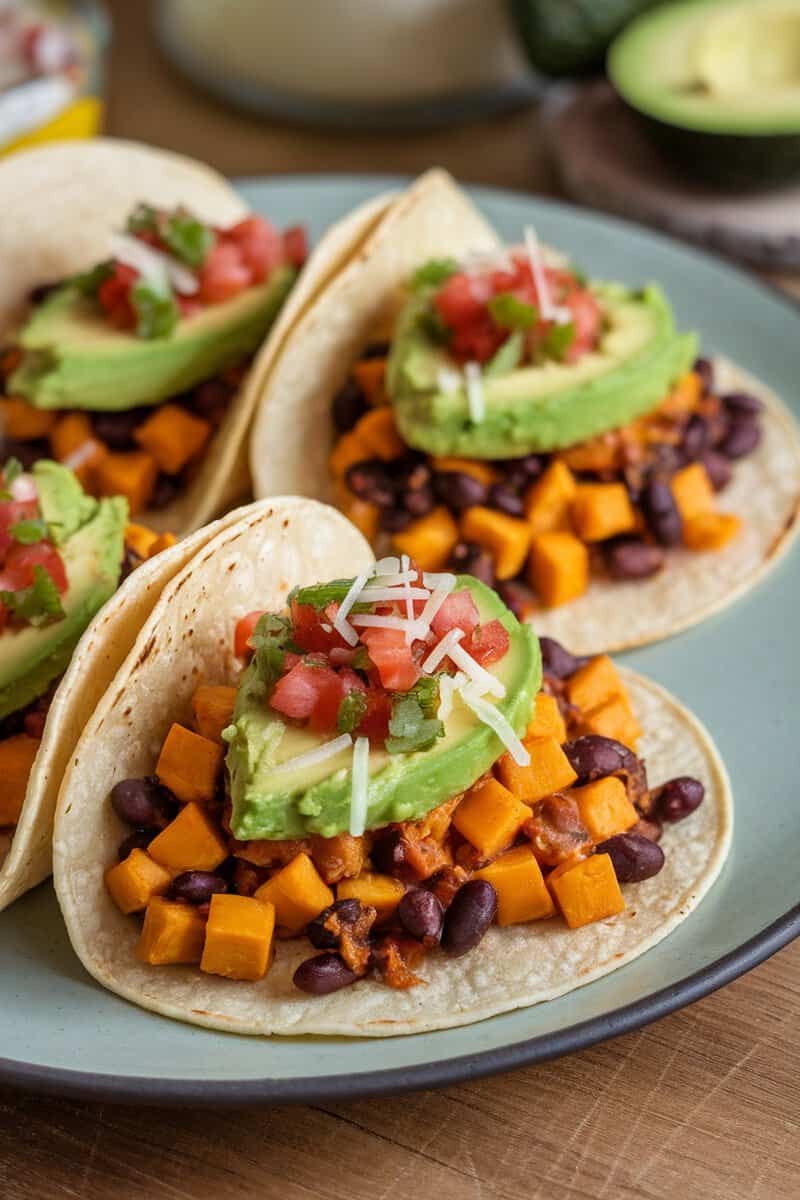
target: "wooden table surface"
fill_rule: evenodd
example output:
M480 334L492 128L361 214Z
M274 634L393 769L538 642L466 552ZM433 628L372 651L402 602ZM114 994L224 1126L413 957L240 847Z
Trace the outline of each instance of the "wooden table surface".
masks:
M315 1107L223 1111L161 1110L66 1102L0 1088L0 1200L105 1200L323 1198L350 1200L481 1200L488 1197L573 1200L798 1200L800 1191L800 945L795 944L732 985L653 1026L560 1061L436 1092ZM393 138L312 133L241 117L182 82L158 57L147 34L147 4L112 3L117 35L112 64L109 131L192 153L233 175L301 171L418 171L439 162L464 179L543 192L558 190L537 135L534 111L445 132Z

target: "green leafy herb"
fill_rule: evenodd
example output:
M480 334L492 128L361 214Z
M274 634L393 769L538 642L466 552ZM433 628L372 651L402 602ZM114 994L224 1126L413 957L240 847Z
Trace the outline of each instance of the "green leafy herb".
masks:
M416 270L411 279L410 285L413 290L418 290L430 286L439 286L446 282L450 277L458 271L458 263L450 257L441 259L431 259Z
M366 693L358 689L354 689L346 694L340 703L337 715L337 729L339 733L350 733L359 725L366 712L368 704Z
M502 293L490 298L487 307L494 322L500 329L519 330L528 330L535 324L539 317L538 309L533 305L519 299L512 293Z
M566 352L572 344L575 338L576 332L574 323L570 321L563 324L555 324L548 333L542 345L543 352L547 357L562 360Z
M33 569L33 583L27 588L16 591L0 591L0 601L13 613L34 626L39 627L55 622L65 616L58 590L51 576L43 566L36 564Z
M525 334L518 330L510 335L484 367L483 372L484 376L489 378L509 373L517 368L524 359L525 351Z
M309 605L317 611L324 610L330 603L341 603L348 593L353 583L353 579L341 579L322 584L318 584L296 589L289 596L290 603L294 601L302 605Z
M436 717L439 708L440 696L439 675L422 676L414 686L405 695L414 698L420 706L426 718Z
M202 267L214 243L215 237L212 229L184 211L179 210L169 217L161 233L164 242L173 255L188 266L195 269Z
M143 233L158 233L158 214L156 209L145 203L139 203L129 217L126 226L127 232L135 235Z
M39 518L32 518L21 521L10 527L9 532L16 541L24 545L31 545L39 542L48 537L48 527L46 522Z
M353 670L358 671L366 672L371 668L372 664L366 646L360 645L355 650L350 665Z
M271 686L280 676L283 669L285 652L294 649L291 637L292 627L290 618L267 613L259 619L251 639L254 650L253 664L259 677L267 686Z
M444 736L444 724L437 718L426 717L420 700L410 692L394 697L389 725L390 737L386 739L385 748L389 754L409 753L430 748L438 738Z
M73 276L69 282L79 293L87 297L96 297L100 288L114 273L114 264L110 259L100 263L88 271Z
M438 345L445 345L449 338L449 330L439 314L434 308L426 308L418 317L417 324L421 333L431 341Z
M2 469L2 488L0 488L0 500L6 501L12 498L10 488L13 483L23 471L22 465L17 458L12 457L7 460Z
M157 291L149 284L143 280L138 280L132 288L130 296L137 320L136 333L138 337L145 339L165 337L171 333L180 317L180 310L173 294L169 291L165 292Z

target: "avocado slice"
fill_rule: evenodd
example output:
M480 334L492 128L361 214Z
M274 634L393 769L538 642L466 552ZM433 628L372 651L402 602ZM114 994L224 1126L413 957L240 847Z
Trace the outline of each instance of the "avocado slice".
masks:
M633 21L614 41L608 55L608 75L622 99L639 116L651 138L681 167L712 184L737 188L766 187L800 177L800 0L683 0L656 8Z
M275 765L313 749L329 738L288 725L264 704L263 687L250 665L240 682L232 725L223 734L229 744L226 761L230 777L232 807L231 830L240 840L302 838L315 833L329 838L348 829L351 791L350 750L309 770L275 773ZM382 750L371 750L367 829L380 827L393 822L417 819L471 785L505 752L499 737L458 700L445 724L445 734L430 750L394 756ZM519 735L527 726L542 677L539 643L530 627L521 625L493 591L472 577L461 576L456 586L470 589L483 622L499 618L510 635L510 649L501 661L488 668L506 686L506 695L496 706Z
M289 293L298 272L293 267L283 266L275 270L267 282L180 321L171 336L146 340L115 329L98 313L95 304L66 285L37 307L19 335L17 344L24 351L22 362L10 378L10 390L40 408L121 411L143 405L153 405L212 377L257 349Z
M59 464L43 461L36 464L33 471L39 490L41 510L64 560L69 586L62 600L65 616L52 624L41 627L6 628L0 637L0 719L25 707L47 690L50 684L66 670L78 641L94 616L115 591L119 582L124 545L124 532L128 514L126 501L119 497L96 501L84 494L73 474Z
M430 304L431 290L416 294L400 315L387 370L387 382L400 432L409 445L434 455L452 455L483 459L502 459L558 449L627 423L653 408L665 395L673 381L693 363L697 348L696 335L675 333L671 308L661 290L653 285L636 294L617 284L594 285L593 290L607 312L608 325L599 348L572 365L553 361L540 365L523 367L498 375L482 374L486 415L479 424L471 421L465 385L444 393L440 387L441 371L454 366L445 349L431 341L421 327L421 317Z

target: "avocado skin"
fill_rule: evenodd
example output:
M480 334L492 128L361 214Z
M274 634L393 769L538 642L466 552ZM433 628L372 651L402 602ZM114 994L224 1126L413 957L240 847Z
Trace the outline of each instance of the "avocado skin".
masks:
M39 409L78 409L98 411L123 411L140 406L154 405L216 375L255 351L261 344L298 275L292 267L277 268L268 282L179 323L171 337L142 339L128 333L113 333L95 309L68 286L59 290L38 307L20 333L18 343L25 353L21 364L11 376L9 387ZM94 326L99 331L96 341L85 335ZM77 336L70 343L69 332L73 321Z
M471 422L463 391L447 398L434 389L425 391L406 386L403 362L408 337L418 344L422 335L412 331L425 296L413 299L401 315L391 354L387 377L400 433L410 446L436 456L457 456L493 460L561 449L623 425L651 410L661 401L676 378L689 368L697 354L697 337L693 334L676 335L668 302L659 288L650 284L640 296L652 316L655 331L650 341L626 360L590 380L536 397L526 403L522 393L505 407L491 406L485 420L476 426ZM612 306L615 294L629 303L631 294L609 285L595 290ZM484 377L484 388L489 396L495 381Z
M258 752L239 731L238 722L249 704L264 704L250 666L241 680L230 738L227 762L231 777L232 816L230 829L240 840L302 838L314 834L329 837L348 830L352 772L343 768L304 791L263 794L248 788ZM375 829L400 820L415 820L472 785L501 755L505 748L491 729L474 718L469 734L448 745L438 743L430 750L409 755L387 756L388 764L370 778L367 829ZM541 658L538 640L530 627L521 625L492 590L470 576L459 577L457 587L469 587L480 611L482 622L499 617L511 637L509 655L516 655L516 664L506 683L507 695L498 705L519 736L527 726L542 677ZM265 748L268 755L280 739L281 719L265 721Z
M4 632L0 639L0 719L24 708L47 690L51 683L64 673L80 638L95 615L116 590L119 582L128 510L126 501L119 497L97 501L85 496L78 485L80 511L85 518L84 523L58 542L65 562L70 586L62 601L66 616L49 626ZM74 479L72 474L56 464L40 463L33 469L38 481L43 472L48 476L47 482L41 481L42 509L48 521L56 519L52 506L48 506L46 496L55 494L57 472ZM73 524L74 509L68 500L61 516L63 529ZM65 493L71 490L70 484L62 480ZM87 511L85 500L91 500L92 512Z
M662 0L509 0L510 12L530 62L538 71L551 76L579 75L601 71L607 46L629 20L652 7Z

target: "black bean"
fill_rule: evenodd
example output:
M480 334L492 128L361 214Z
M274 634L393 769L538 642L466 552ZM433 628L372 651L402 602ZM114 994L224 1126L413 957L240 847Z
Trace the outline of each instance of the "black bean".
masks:
M369 407L365 396L354 380L348 379L334 398L332 412L335 428L340 433L349 432Z
M312 995L326 995L352 984L360 977L354 973L337 953L326 952L306 960L299 965L294 974L293 981L297 988Z
M726 409L734 416L742 414L756 415L763 410L763 402L752 394L741 392L726 393L720 397Z
M11 458L17 459L25 470L29 470L37 461L51 457L50 445L47 439L40 438L27 440L22 440L6 437L0 431L0 464L4 463Z
M534 594L528 585L518 580L508 580L496 584L497 591L504 603L518 620L522 622L526 621L534 611L535 603Z
M708 449L703 452L701 459L715 491L721 491L729 484L732 473L732 469L728 460L715 450Z
M126 859L131 852L135 849L145 850L153 839L161 831L157 828L144 828L142 829L136 829L121 842L118 848L118 856L120 861Z
M587 660L578 658L572 654L555 639L547 637L540 637L540 643L544 673L560 679L567 678L573 674Z
M704 357L699 357L694 361L693 370L700 378L704 393L706 393L712 390L713 386L713 367L711 361Z
M205 419L214 418L229 404L233 393L232 387L221 379L213 379L201 383L185 395L183 401L186 406L198 415Z
M580 786L620 771L631 771L638 767L639 761L636 755L624 744L612 738L589 734L581 736L564 744L563 751L577 775L576 786Z
M442 907L438 899L432 892L422 889L415 889L406 893L400 901L396 913L399 922L410 935L429 945L435 944L441 937L444 916Z
M135 448L136 444L133 437L134 431L154 410L139 408L120 412L95 412L90 416L94 435L114 451L123 451Z
M518 517L524 516L525 508L523 498L517 490L505 483L498 483L491 486L488 493L487 502L490 507L494 508L507 515Z
M172 898L185 901L193 905L207 904L213 894L226 892L228 887L227 881L220 875L212 872L197 870L191 870L180 874L174 878L168 893Z
M339 938L335 933L325 927L325 923L331 915L335 913L342 924L351 924L357 920L361 911L361 903L356 899L343 899L326 908L306 926L306 932L309 939L315 948L323 950L337 950L339 945Z
M653 465L657 474L669 476L686 465L686 456L681 447L670 444L660 444L655 447Z
M442 472L435 475L435 489L439 500L455 513L472 506L482 505L486 503L488 489L484 483L470 475L463 472Z
M471 575L490 587L494 587L496 579L493 555L476 543L466 542L460 542L455 547L451 557L451 564L458 573Z
M171 810L176 802L174 796L154 778L140 778L120 781L113 787L110 797L112 806L118 817L127 824L138 828L147 827L163 828L170 820Z
M697 413L691 415L684 432L681 444L681 448L688 459L695 460L701 456L709 441L709 431L707 422Z
M442 946L451 957L459 957L477 946L487 931L497 913L497 895L493 886L486 880L473 879L462 886L456 894L445 915L442 936Z
M174 500L181 488L180 480L174 476L167 475L162 473L158 476L149 501L149 506L157 510L163 509Z
M664 552L662 548L634 537L615 540L607 545L604 552L607 569L612 578L620 580L629 580L646 578L660 571L664 564Z
M398 487L404 490L415 490L430 487L433 481L433 471L427 462L414 460L407 456L398 464L397 480Z
M743 415L732 419L726 435L719 445L720 452L728 459L738 459L744 457L753 451L761 441L761 431L757 422L752 416Z
M693 777L684 776L674 778L652 791L656 814L664 821L675 822L686 818L702 804L705 793L704 784Z
M380 518L380 528L385 531L391 533L396 533L401 532L408 528L414 519L410 513L403 509L397 508L387 508L382 510Z
M524 488L539 476L544 471L545 459L543 455L532 454L523 458L517 459L512 459L496 464L501 474L503 483L515 488Z
M408 488L402 493L401 502L405 510L415 518L423 517L430 513L436 505L436 499L432 487L429 485L415 488Z
M386 464L378 458L371 458L351 465L346 471L346 480L349 487L358 497L382 508L388 508L396 502L396 485Z
M672 546L680 543L682 536L682 523L678 508L668 482L658 477L653 477L648 481L643 490L641 498L641 506L649 527L659 543L665 546Z
M663 833L663 826L661 820L653 812L646 817L641 816L637 824L626 832L642 836L653 842L659 842Z
M658 844L644 836L633 833L625 833L611 838L595 847L598 853L609 853L619 883L639 882L655 875L662 869L665 859L664 852Z
M360 356L362 360L380 358L385 358L389 354L391 347L390 342L383 340L372 341L365 347Z

